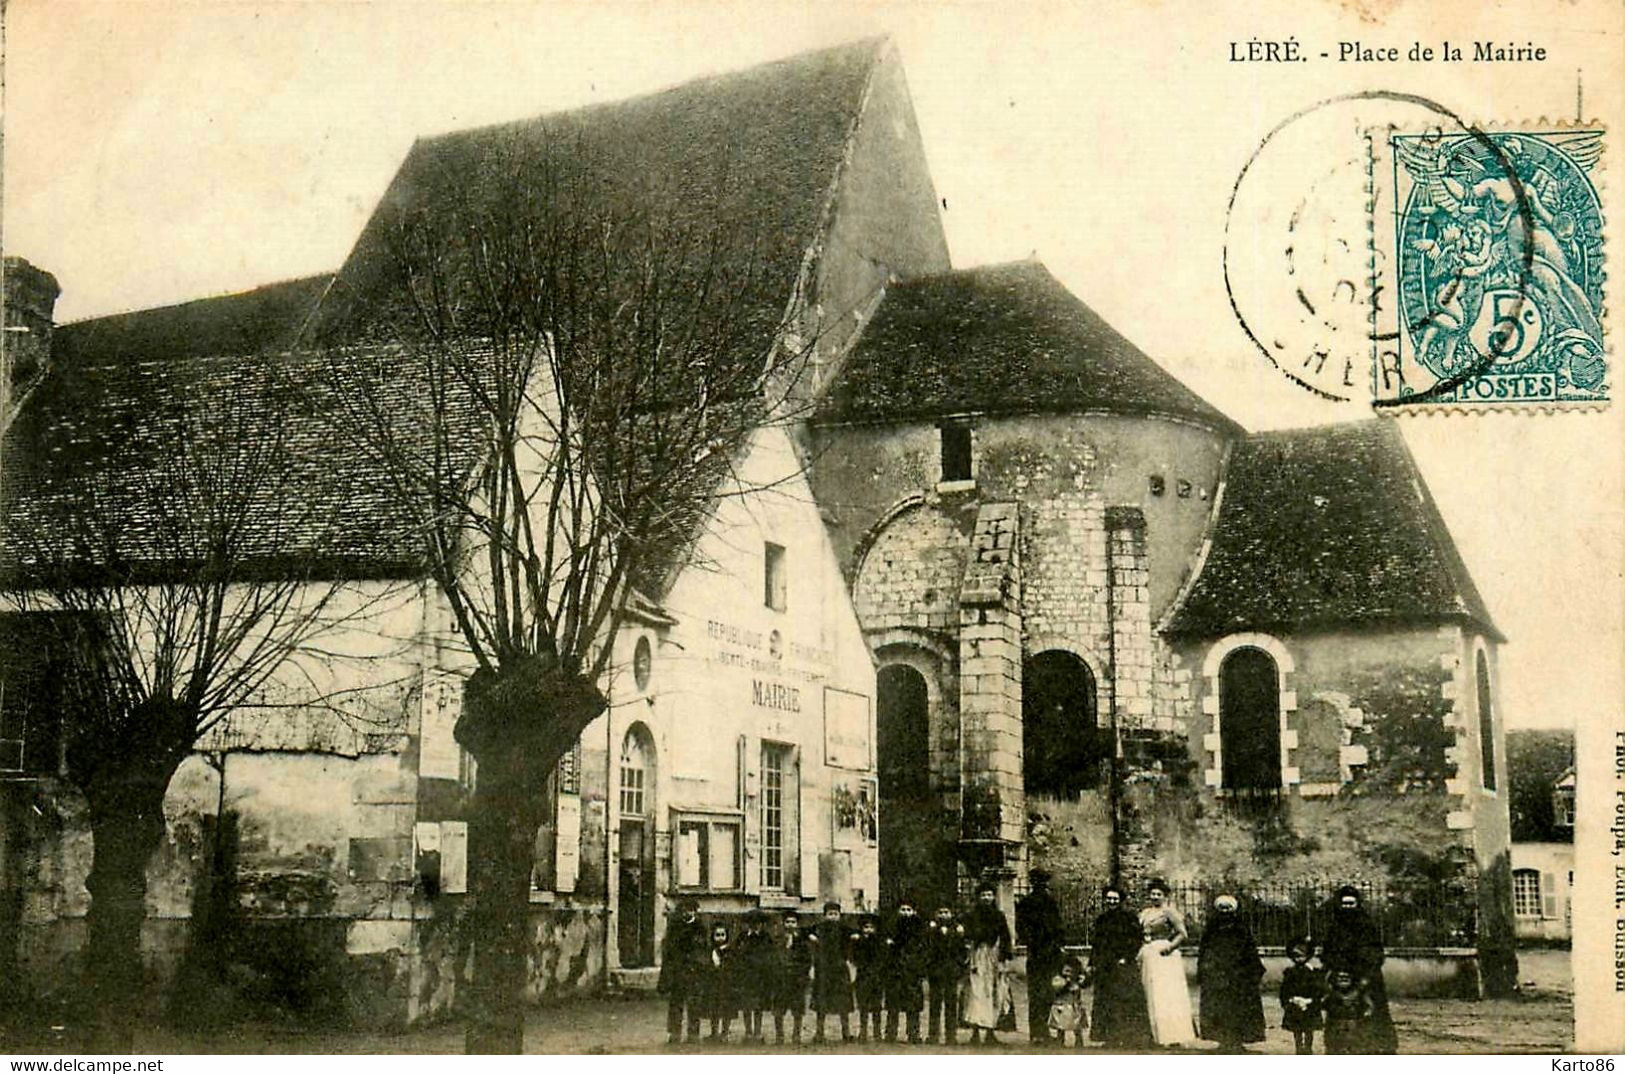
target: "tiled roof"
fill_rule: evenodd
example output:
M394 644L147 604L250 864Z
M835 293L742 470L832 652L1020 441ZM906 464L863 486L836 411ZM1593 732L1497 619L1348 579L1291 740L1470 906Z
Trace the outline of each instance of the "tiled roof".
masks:
M309 356L251 354L224 358L185 357L59 366L10 431L4 450L4 494L0 517L7 536L0 559L14 580L39 582L43 570L95 571L115 556L131 576L156 580L183 572L207 534L218 532L228 511L240 512L231 546L243 577L414 577L421 573L421 506L387 485L376 465L335 429L333 410L322 402L334 389L332 364ZM343 377L373 382L356 387L408 426L423 404L411 374L386 358L357 358L343 367ZM473 466L482 438L472 424L457 466Z
M333 277L327 274L263 286L246 292L191 301L175 305L95 318L59 326L54 332L53 353L65 362L81 365L103 363L127 364L141 361L254 354L284 349L291 345L302 324Z
M392 245L403 221L415 220L453 229L497 219L505 230L525 224L528 204L549 200L556 189L590 189L593 208L609 219L657 219L661 234L684 234L697 245L719 239L724 249L704 254L720 263L756 265L768 322L775 325L789 302L807 252L813 246L885 40L879 38L795 56L738 72L693 81L655 94L420 140L413 146L340 272L313 328L323 339L349 339L379 333L402 289Z
M414 507L381 485L374 465L333 432L331 414L316 413L323 390L379 399L407 425L423 400L407 373L389 374L389 351L376 330L401 290L388 262L392 228L406 213L436 221L512 211L519 192L558 177L516 173L513 166L574 153L590 172L588 187L612 209L618 204L738 240L742 248L713 255L760 264L760 322L776 327L820 225L884 41L874 39L686 84L645 97L421 140L414 146L340 272L221 297L64 325L56 332L55 382L14 431L6 449L6 502L0 516L14 533L33 528L63 498L83 495L83 478L93 473L125 538L124 554L152 560L155 570L173 556L174 526L144 492L151 461L175 439L181 409L206 398L284 415L295 475L312 490L300 512L306 532L289 533L285 522L264 526L257 550L269 559L313 557L334 569L365 576L416 572L420 556ZM670 563L646 561L637 580L652 586ZM471 428L468 457L454 463L471 466L481 437ZM367 384L334 385L334 370ZM294 356L299 348L324 351L328 359ZM348 369L330 358L344 352L355 356Z
M1308 429L1255 434L1235 444L1227 464L1217 518L1199 576L1167 622L1165 631L1173 635L1215 637L1243 630L1287 631L1364 625L1466 621L1499 640L1500 636L1397 429L1390 420L1377 419Z
M1030 260L921 277L892 284L823 398L815 419L821 422L857 422L931 418L963 413L1106 412L1180 417L1223 431L1241 432L1236 424L1170 375L1062 286L1040 262Z

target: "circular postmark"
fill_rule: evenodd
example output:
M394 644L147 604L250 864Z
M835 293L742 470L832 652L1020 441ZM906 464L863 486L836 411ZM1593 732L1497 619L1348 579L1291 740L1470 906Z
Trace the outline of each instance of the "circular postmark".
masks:
M1366 398L1379 407L1441 400L1503 359L1528 319L1535 213L1509 143L1470 126L1447 107L1417 95L1373 90L1330 98L1290 114L1266 133L1238 174L1227 208L1223 261L1225 289L1238 323L1254 346L1284 375L1310 392L1336 402Z

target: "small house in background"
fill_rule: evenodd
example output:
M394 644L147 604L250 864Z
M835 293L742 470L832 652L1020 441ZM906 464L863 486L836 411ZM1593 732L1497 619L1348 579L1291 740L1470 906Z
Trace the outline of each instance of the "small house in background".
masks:
M1512 844L1512 884L1515 931L1520 942L1567 942L1572 938L1571 901L1575 865L1574 834L1576 780L1573 732L1567 731L1541 731L1527 730L1508 733L1508 758Z

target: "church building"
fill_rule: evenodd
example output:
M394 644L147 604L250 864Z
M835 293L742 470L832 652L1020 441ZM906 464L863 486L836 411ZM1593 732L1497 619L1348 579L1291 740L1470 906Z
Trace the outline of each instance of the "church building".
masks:
M874 39L550 118L618 158L665 176L748 142L736 183L774 224L786 304L812 340L803 417L789 428L762 427L735 465L746 494L720 495L695 540L634 595L605 685L610 704L552 778L533 872L531 993L541 999L645 981L657 964L666 917L682 897L719 916L754 908L889 910L901 895L947 900L991 879L1007 904L1042 863L1079 927L1100 884L1165 877L1182 893L1221 885L1289 913L1328 884L1361 883L1393 909L1391 945L1451 949L1498 990L1510 959L1511 881L1496 651L1502 641L1393 422L1251 434L1173 378L1034 261L954 270L899 58L891 43ZM166 842L150 866L144 946L158 995L183 963L199 898L230 890L243 1000L389 1025L454 1010L467 963L458 928L466 886L468 764L452 737L464 669L446 647L448 611L351 458L313 432L308 457L341 475L354 539L332 566L391 599L379 632L399 641L373 690L355 692L366 719L268 705L197 748L170 785ZM52 328L56 280L20 260L7 263L5 326L28 326L31 347L1 378L14 393L41 376L75 388L34 392L28 430L119 419L138 431L183 369L250 384L264 363L296 362L306 336L366 267L371 225L335 274ZM90 831L47 706L9 688L0 700L0 968L42 995L70 988L83 938ZM446 188L502 193L483 128L419 141L385 196L431 212ZM5 615L6 677L38 680L15 622ZM7 475L30 446L16 433L5 444Z

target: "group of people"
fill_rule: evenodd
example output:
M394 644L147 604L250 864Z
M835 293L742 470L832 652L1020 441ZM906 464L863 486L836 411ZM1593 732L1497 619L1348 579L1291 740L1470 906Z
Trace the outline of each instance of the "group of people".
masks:
M1232 1051L1266 1038L1261 988L1265 972L1256 941L1238 914L1238 900L1232 895L1219 895L1197 947L1198 1012L1193 1016L1181 952L1190 941L1183 915L1169 903L1167 884L1153 880L1147 887L1146 905L1136 913L1128 908L1124 891L1110 886L1103 894L1105 909L1097 919L1091 939L1095 971L1094 1039L1113 1045L1182 1047L1204 1038ZM1322 1031L1327 1054L1392 1054L1398 1047L1382 974L1384 951L1379 932L1363 907L1357 888L1339 888L1323 936L1295 938L1286 948L1290 961L1279 985L1283 1027L1293 1033L1297 1053L1312 1054L1315 1034Z
M767 1016L771 1015L774 1043L786 1042L800 1043L808 1013L814 1018L812 1042L825 1042L831 1016L838 1020L841 1041L896 1040L901 1030L909 1043L922 1043L922 1013L929 1007L927 1030L931 1042L957 1043L959 1027L970 1026L972 1042L993 1042L998 1029L1014 1029L1014 1002L1006 966L1014 950L1009 928L991 887L980 890L976 904L961 919L950 905L939 906L929 919L922 917L911 900L902 900L888 934L881 936L877 917L864 914L853 931L837 902L826 903L822 919L805 930L796 911L784 912L779 936L768 932L768 915L757 909L746 914L737 936L723 921L704 926L692 901L683 902L665 937L660 987L668 999L668 1038L673 1043L698 1040L730 1041L737 1019L745 1041L764 1041Z
M875 916L862 915L854 928L833 901L813 927L804 929L796 911L784 912L780 934L769 932L767 913L751 910L737 934L725 923L702 924L694 902L685 900L667 930L660 984L668 999L668 1040L730 1041L737 1020L745 1041L762 1041L769 1013L776 1042L800 1043L808 1013L814 1017L812 1043L827 1041L830 1015L838 1021L840 1040L957 1043L959 1028L969 1028L971 1044L997 1042L996 1032L1016 1030L1012 935L992 887L984 885L963 917L944 904L927 919L905 898L884 935ZM1089 963L1065 951L1062 916L1042 870L1034 869L1031 890L1017 904L1016 937L1027 947L1028 1029L1032 1041L1082 1044L1085 1035L1108 1046L1179 1048L1206 1038L1234 1051L1265 1038L1262 959L1232 895L1219 896L1196 949L1199 1010L1193 1013L1183 961L1190 934L1163 881L1147 884L1145 905L1135 912L1121 888L1109 887L1093 930ZM1312 1053L1318 1031L1328 1053L1393 1053L1396 1043L1382 976L1383 946L1355 888L1340 888L1325 935L1294 939L1280 987L1283 1027L1292 1032L1299 1054Z

